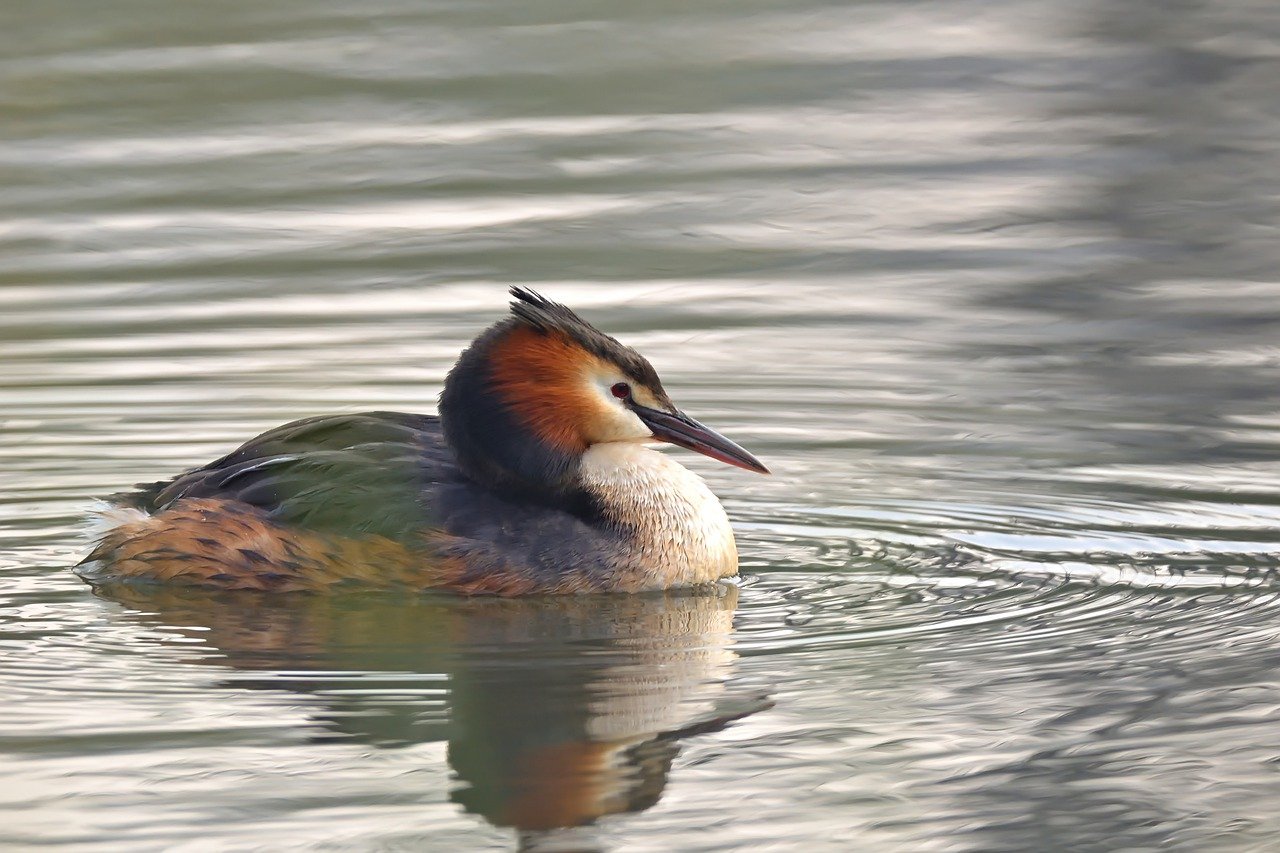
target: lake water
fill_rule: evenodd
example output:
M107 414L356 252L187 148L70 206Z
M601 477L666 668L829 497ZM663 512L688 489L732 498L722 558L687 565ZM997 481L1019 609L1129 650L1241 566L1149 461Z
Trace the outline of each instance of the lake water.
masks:
M1277 850L1280 831L1280 6L1259 0L1044 2L441 2L46 2L3 12L0 61L0 846L63 845L88 850L339 849L713 851ZM567 303L652 358L677 403L755 451L775 472L763 478L680 453L721 495L739 531L743 582L716 595L505 601L375 595L271 597L138 590L96 595L73 575L92 499L211 459L265 428L305 415L373 409L429 411L457 351L504 310L507 286L524 283Z

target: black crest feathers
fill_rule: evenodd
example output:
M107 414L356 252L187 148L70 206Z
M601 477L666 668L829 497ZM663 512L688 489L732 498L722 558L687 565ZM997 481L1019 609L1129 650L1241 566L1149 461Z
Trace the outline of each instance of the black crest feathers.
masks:
M510 288L510 294L516 299L510 304L513 318L545 334L557 333L565 335L591 353L616 365L632 379L647 386L662 398L666 398L660 379L648 361L637 352L597 329L566 306L550 300L527 288L517 286Z
M597 334L601 334L569 308L546 298L534 291L520 286L510 287L510 293L515 299L511 304L511 311L516 318L542 332L559 331L570 335L575 331L588 330Z

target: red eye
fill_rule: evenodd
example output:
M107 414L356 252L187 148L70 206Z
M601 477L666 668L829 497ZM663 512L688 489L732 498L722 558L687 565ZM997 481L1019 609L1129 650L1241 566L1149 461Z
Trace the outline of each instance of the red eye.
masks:
M625 399L631 397L631 387L626 382L619 382L611 386L611 393L616 397L620 399Z

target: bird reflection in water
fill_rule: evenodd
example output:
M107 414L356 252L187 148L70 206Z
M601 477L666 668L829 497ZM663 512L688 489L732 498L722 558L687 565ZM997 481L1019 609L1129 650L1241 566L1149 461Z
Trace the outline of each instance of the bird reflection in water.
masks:
M708 590L625 596L606 595L508 599L376 594L264 596L254 593L118 585L100 588L97 593L127 607L139 621L198 639L219 652L198 661L239 671L227 684L307 693L318 704L311 716L320 741L352 740L389 747L447 739L449 761L459 781L452 800L497 826L514 828L526 849L591 849L589 825L608 815L642 811L659 801L682 738L717 730L770 704L758 691L728 689L735 658L731 645L737 587L722 584ZM431 703L447 680L448 714Z

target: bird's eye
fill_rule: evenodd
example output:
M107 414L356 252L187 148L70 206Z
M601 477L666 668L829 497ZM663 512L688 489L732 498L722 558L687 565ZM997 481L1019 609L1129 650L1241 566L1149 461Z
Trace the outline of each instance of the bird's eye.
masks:
M629 384L624 382L618 382L611 386L611 392L616 398L623 399L628 399L631 395L631 388Z

